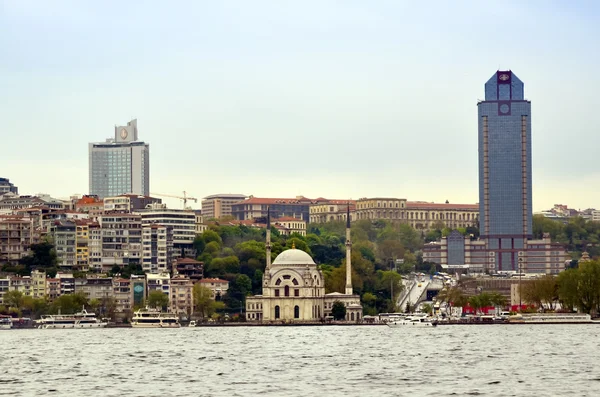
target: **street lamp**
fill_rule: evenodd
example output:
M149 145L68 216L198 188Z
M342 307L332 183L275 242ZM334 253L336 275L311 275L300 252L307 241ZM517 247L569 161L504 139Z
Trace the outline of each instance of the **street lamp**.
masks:
M521 288L522 272L523 258L521 257L520 256L518 260L519 278L519 311L521 311L522 303L522 292Z

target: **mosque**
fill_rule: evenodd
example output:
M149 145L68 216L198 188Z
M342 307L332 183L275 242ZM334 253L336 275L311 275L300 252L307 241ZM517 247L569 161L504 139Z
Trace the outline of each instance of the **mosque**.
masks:
M309 254L294 247L279 254L271 264L271 242L270 215L267 216L266 255L266 266L262 282L262 295L251 296L246 299L246 315L247 321L319 321L324 318L331 315L331 310L335 301L341 301L346 307L346 321L355 322L362 320L362 308L359 295L353 294L351 275L351 248L352 244L350 236L350 215L348 212L346 228L346 280L345 293L335 292L326 294L323 273L317 266Z

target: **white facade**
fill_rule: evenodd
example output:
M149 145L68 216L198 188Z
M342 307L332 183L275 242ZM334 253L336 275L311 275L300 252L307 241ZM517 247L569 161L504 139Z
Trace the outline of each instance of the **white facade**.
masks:
M142 226L142 244L143 248L142 257L142 267L145 273L157 273L168 272L172 257L173 243L173 232L171 227L157 224Z
M138 211L135 213L141 215L142 225L146 227L152 224L158 224L171 227L173 231L173 244L192 244L196 234L196 214L192 211L165 208L164 205L155 205L154 208L150 208Z

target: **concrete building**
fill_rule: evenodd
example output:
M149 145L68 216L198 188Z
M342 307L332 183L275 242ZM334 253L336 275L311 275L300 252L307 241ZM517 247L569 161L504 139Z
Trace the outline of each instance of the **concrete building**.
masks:
M162 200L161 199L145 196L130 194L125 194L114 197L108 197L104 198L104 212L124 212L129 213L134 211L143 210L149 206L155 204L161 204Z
M60 291L60 295L71 294L75 293L75 279L72 273L66 273L58 272L55 277L59 281Z
M145 196L149 196L149 183L150 179L149 170L149 145L138 140L137 120L133 119L124 126L115 126L114 139L108 139L103 143L89 143L89 183L90 195L95 195L101 198L112 197L128 193Z
M17 196L6 194L0 199L0 213L7 214L13 212L14 210L37 207L45 207L51 210L63 210L65 206L63 202L44 194L40 194L36 196Z
M0 304L2 304L4 303L3 298L4 294L9 291L10 287L10 278L8 277L3 277L5 278L0 278Z
M173 272L175 274L183 275L190 279L195 283L203 279L203 267L204 263L190 258L180 258L175 261Z
M88 215L88 218L92 220L97 221L98 217L104 213L104 202L96 196L85 195L75 202L74 207L75 211L89 214Z
M190 279L182 275L177 275L170 279L170 294L169 301L170 311L177 314L182 317L190 318L194 310L193 288L194 284Z
M405 211L406 205L406 199L377 197L379 198L361 198L356 203L356 220L368 219L373 220L380 220L378 219L394 221L406 220L406 215Z
M350 211L351 221L354 221L356 201L354 200L326 200L328 201L319 202L315 204L311 204L309 208L309 219L311 223L320 223L341 221L346 222L347 207L350 206Z
M301 219L290 217L282 217L274 220L275 226L279 231L283 235L290 235L295 233L306 237L307 222Z
M229 281L217 278L206 278L199 281L200 285L211 290L211 299L219 300L225 293L226 295L229 285Z
M26 276L22 277L15 276L10 278L10 282L9 291L17 291L21 292L25 296L33 296L32 289L32 280L30 276Z
M88 229L88 265L89 269L95 272L102 272L102 250L103 246L102 235L102 230L98 222L92 222L87 225Z
M116 277L112 279L112 285L113 291L112 293L116 303L116 309L117 317L123 319L128 317L133 308L133 298L134 294L132 289L131 280L127 279L119 278Z
M295 198L260 198L251 196L246 200L232 204L232 216L238 220L253 220L257 218L265 218L267 215L267 208L270 208L272 218L291 217L298 218L308 222L310 218L310 205L318 203L318 201L309 199L303 196L298 196Z
M158 224L172 228L173 240L173 257L190 256L195 256L195 251L193 247L193 242L196 235L196 214L190 210L169 209L163 204L159 205L153 205L149 208L135 212L141 216L143 226L149 226L153 224Z
M35 269L31 273L31 283L32 295L31 295L34 299L38 299L42 298L46 296L46 272Z
M4 216L0 215L0 263L7 263L16 264L22 258L28 254L29 247L33 242L33 224L32 219L19 216Z
M240 202L246 200L247 196L240 194L215 194L203 198L201 203L202 213L207 220L212 219L219 219L223 217L232 215L232 205Z
M12 193L16 195L18 195L18 187L14 186L14 184L10 183L9 179L7 178L0 178L0 196L1 196L7 193Z
M75 279L75 292L78 293L80 292L84 294L88 300L95 299L101 301L114 296L113 278L85 278L83 279Z
M146 274L146 279L148 296L152 291L158 291L162 292L168 296L170 296L170 283L171 279L170 274L165 272L166 273L152 274Z
M76 227L75 223L68 221L56 221L50 226L49 230L56 253L57 257L57 265L61 268L70 271L74 269L76 265Z
M120 267L126 266L130 264L141 264L142 252L142 227L141 216L136 214L116 213L102 215L99 220L100 221L102 240L102 270L107 271L116 265Z
M61 295L60 280L59 278L47 278L46 281L46 291L45 295L48 300L51 301L55 300L55 299Z
M162 273L170 271L170 266L172 261L173 251L173 227L159 224L150 224L142 226L142 244L143 248L142 255L142 269L147 273Z
M351 247L349 209L348 211L346 233L346 285L344 293L336 292L325 295L325 286L323 273L316 265L311 257L305 252L294 248L284 251L271 263L271 250L270 219L267 220L266 261L266 266L263 278L263 284L262 295L253 296L246 299L246 320L251 321L317 321L330 315L333 303L340 300L346 307L347 313L346 320L354 322L362 320L362 308L359 295L353 294L351 275Z

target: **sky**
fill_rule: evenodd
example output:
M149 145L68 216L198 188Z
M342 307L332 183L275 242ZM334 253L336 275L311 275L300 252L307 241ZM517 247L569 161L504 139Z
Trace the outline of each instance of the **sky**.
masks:
M560 203L576 209L600 208L600 165L594 147L600 147L600 51L600 5L592 1L453 1L264 1L57 1L0 0L0 177L10 178L22 194L46 193L59 198L88 193L88 142L101 142L114 135L114 127L137 117L140 140L150 143L150 191L156 193L201 197L218 193L239 193L261 197L295 197L353 199L364 197L394 197L435 202L476 203L478 199L477 100L484 97L484 83L498 70L512 70L525 84L525 97L532 101L533 205L535 212ZM173 198L166 203L177 209L182 204Z

